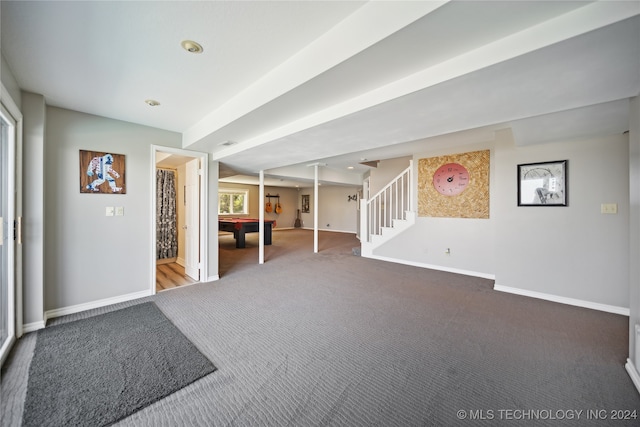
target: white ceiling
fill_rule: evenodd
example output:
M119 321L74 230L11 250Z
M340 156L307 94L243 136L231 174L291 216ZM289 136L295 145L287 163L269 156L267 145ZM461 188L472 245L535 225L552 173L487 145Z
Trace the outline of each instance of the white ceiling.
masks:
M279 180L285 177L310 178L312 163L321 163L334 172L336 182L354 183L368 168L358 162L406 156L438 144L453 145L482 141L497 128L512 127L517 144L525 145L573 137L622 132L628 129L628 98L640 94L640 0L587 2L575 1L393 1L273 1L15 2L1 1L1 50L21 89L45 95L47 104L182 133L183 148L206 152L222 163L221 176L236 174L255 175L261 170ZM186 39L195 40L205 48L202 54L188 54L179 44ZM150 108L144 100L155 99L162 105Z

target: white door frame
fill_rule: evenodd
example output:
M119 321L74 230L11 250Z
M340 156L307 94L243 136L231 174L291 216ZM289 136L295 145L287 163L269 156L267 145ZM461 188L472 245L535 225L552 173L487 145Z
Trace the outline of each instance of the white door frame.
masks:
M8 243L5 248L7 255L7 307L2 307L2 310L7 309L7 340L0 343L0 365L1 367L12 345L22 334L22 298L21 265L15 261L20 258L21 239L20 218L21 206L21 165L17 163L21 159L22 135L22 115L3 85L0 85L0 107L3 117L10 126L8 134L9 143L6 155L6 173L7 183L6 187L8 204L7 209L7 218L2 220L8 223L6 239ZM16 239L13 238L15 225L14 221L17 221Z
M199 196L200 204L199 221L200 277L200 282L204 282L208 276L208 252L207 237L208 233L207 229L208 209L207 197L208 193L208 154L203 152L199 152L155 145L151 145L151 200L150 221L151 231L150 252L151 256L150 275L150 285L151 295L156 295L156 211L157 207L156 192L156 157L157 153L163 153L176 154L182 156L200 159L200 163L201 167Z
M184 215L185 219L184 224L184 260L185 274L195 280L200 281L200 267L201 263L199 257L199 228L198 224L200 215L198 206L199 202L198 194L201 180L199 171L202 169L199 166L200 161L196 158L186 161L186 167L184 195L185 208ZM193 234L194 228L198 226L197 232ZM198 243L196 241L197 237Z

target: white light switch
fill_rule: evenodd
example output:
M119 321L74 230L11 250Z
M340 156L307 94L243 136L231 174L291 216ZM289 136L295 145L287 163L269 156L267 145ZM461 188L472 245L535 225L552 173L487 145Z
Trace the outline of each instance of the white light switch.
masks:
M114 207L106 207L106 216L114 216Z
M617 214L617 204L615 203L608 203L606 204L601 204L601 213L604 214Z
M115 210L115 215L118 216L123 216L124 214L124 207L116 207Z

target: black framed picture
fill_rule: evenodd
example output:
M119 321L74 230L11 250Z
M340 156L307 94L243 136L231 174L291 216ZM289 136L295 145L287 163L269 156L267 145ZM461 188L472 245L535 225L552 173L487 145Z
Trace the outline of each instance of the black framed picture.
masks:
M522 164L517 165L518 183L518 206L568 206L567 181L567 160L556 161Z

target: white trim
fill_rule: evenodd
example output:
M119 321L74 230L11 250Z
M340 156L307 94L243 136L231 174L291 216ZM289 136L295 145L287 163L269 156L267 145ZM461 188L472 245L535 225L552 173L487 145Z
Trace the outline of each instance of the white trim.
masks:
M357 235L357 231L342 230L332 229L320 228L319 231L330 232L344 233ZM313 231L315 229L308 227L298 227L301 229L307 230L311 230ZM288 228L279 228L279 230L292 229L295 227L290 227Z
M17 122L23 120L23 116L20 110L8 91L4 85L0 81L0 98L2 103L14 119Z
M80 312L115 304L129 301L149 296L151 295L150 290L145 290L114 297L111 297L99 300L51 310L45 312L45 323L49 319Z
M445 267L437 265L428 264L404 260L381 256L375 255L371 255L367 256L362 257L401 264L413 266L435 270L448 272L457 274L488 279L495 280L495 276L492 274L478 272L453 268Z
M30 323L23 325L23 332L26 333L33 332L37 330L45 328L47 320L65 315L72 314L92 309L99 308L110 305L133 300L149 296L151 295L149 291L146 290L137 292L95 301L57 309L49 310L44 313L44 320Z
M629 316L630 312L629 308L622 307L598 303L588 301L565 297L510 287L494 284L494 290L513 294L535 298L580 307L622 315Z
M32 332L45 328L46 324L47 323L43 320L44 321L39 321L30 323L23 325L23 331L24 333L28 333Z
M630 359L627 359L627 363L625 364L625 368L627 371L631 379L639 393L640 393L640 375L633 364Z
M319 176L318 165L317 162L314 166L314 205L313 209L314 231L314 253L318 253L318 242L319 238L318 234L319 220L318 216L319 202Z
M206 281L209 282L211 282L216 281L220 279L219 275L214 275L216 276L209 276Z
M3 253L6 258L6 263L7 306L0 309L6 310L7 321L6 330L7 335L6 340L0 343L0 367L6 358L16 338L22 336L22 302L21 283L19 279L22 267L16 263L19 249L19 241L13 240L15 222L18 218L18 202L21 196L17 185L19 166L18 153L21 147L21 132L22 122L15 116L20 112L4 86L0 84L0 119L7 122L8 127L7 131L8 143L6 147L6 162L4 166L6 170L6 189L7 204L6 217L0 211L0 229L6 219L7 225L7 244ZM5 244L0 240L0 245Z
M265 233L264 220L265 209L264 176L264 170L261 169L259 173L259 211L258 234L259 232L258 241L258 246L259 250L258 257L258 264L264 264L264 237Z

